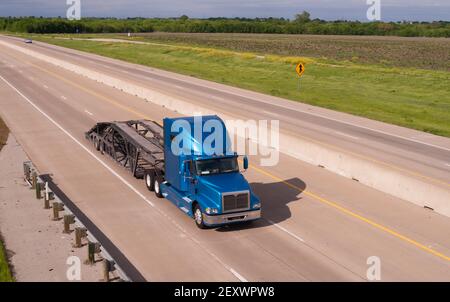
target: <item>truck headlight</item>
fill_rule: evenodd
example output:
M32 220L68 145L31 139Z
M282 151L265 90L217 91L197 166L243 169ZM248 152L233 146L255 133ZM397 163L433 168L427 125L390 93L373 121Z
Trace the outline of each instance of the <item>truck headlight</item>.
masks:
M205 209L205 212L208 214L217 214L219 212L217 208L209 208L209 207Z
M253 209L257 209L261 208L261 203L256 203L253 205Z

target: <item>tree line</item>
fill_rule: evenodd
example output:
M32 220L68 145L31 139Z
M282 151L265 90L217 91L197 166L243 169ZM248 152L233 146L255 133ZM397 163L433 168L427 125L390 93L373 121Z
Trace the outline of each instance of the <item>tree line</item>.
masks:
M424 22L382 22L336 21L326 21L318 19L311 20L307 12L303 12L293 20L281 18L223 18L191 19L186 16L175 18L130 18L126 19L104 18L87 18L71 21L63 18L11 17L0 18L0 30L12 32L33 33L119 33L128 32L137 33L158 31L167 32L208 33L262 33L295 34L340 35L359 35L400 36L417 37L421 36L428 37L450 37L450 22L446 21Z
M32 33L38 33L42 34L47 33L108 33L131 32L153 32L153 27L151 19L125 19L103 18L89 18L73 21L61 18L45 18L25 17L19 18L10 17L6 18L0 18L0 30L13 32Z

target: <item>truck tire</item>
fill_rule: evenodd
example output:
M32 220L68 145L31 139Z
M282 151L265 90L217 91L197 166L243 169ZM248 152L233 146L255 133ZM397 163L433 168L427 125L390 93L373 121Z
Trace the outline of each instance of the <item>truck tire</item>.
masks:
M161 191L160 185L162 182L162 178L158 177L155 177L154 185L154 189L155 195L159 198L163 198L163 195Z
M154 191L155 183L155 175L154 173L150 171L151 172L146 172L144 176L144 179L146 186L149 191Z
M202 229L206 229L207 227L204 223L203 218L203 214L199 205L197 203L194 207L194 209L193 214L195 223L198 228Z
M100 140L97 138L95 138L94 141L94 146L97 151L100 151Z

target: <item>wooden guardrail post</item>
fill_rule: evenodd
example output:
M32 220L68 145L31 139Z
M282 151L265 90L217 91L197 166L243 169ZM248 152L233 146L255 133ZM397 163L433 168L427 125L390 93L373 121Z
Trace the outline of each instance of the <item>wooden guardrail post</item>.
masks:
M103 274L104 278L102 279L106 282L109 282L110 280L110 272L114 270L114 262L107 259L104 259L103 262Z
M37 174L34 170L32 173L32 189L34 190L36 189L37 181Z
M37 181L35 185L36 199L41 199L42 197L42 195L43 183L38 182Z
M50 200L53 200L54 198L54 193L49 189L48 182L46 182L45 185L44 202L44 209L50 209Z
M75 223L75 215L71 214L67 214L63 216L64 224L64 229L63 233L70 234L71 230L70 229L70 225L74 223Z
M83 227L76 227L75 230L75 242L74 247L78 248L82 247L82 238L88 237L87 236L87 229Z
M24 176L26 181L30 183L31 183L31 169L30 162L24 162L23 164L24 172Z
M91 242L89 242L88 245L88 263L90 264L94 264L95 262L95 243Z
M58 221L60 218L58 213L64 209L64 205L62 203L58 202L53 202L52 206L53 208L53 219L54 221Z
M95 254L96 254L100 253L101 249L99 248L101 247L100 243L96 242L89 242L88 245L88 256L87 263L92 265L93 264L95 263Z

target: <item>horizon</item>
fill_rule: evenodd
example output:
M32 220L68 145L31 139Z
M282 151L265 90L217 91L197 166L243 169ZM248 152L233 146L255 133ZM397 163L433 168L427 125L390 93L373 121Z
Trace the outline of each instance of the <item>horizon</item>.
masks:
M224 18L278 18L293 19L296 13L307 11L311 14L311 19L319 19L329 21L345 20L350 21L369 21L365 15L369 6L365 0L326 0L320 1L306 0L302 1L298 0L247 0L244 4L234 0L135 0L131 1L121 0L81 0L81 18L116 18L120 19L133 18L175 18L186 15L193 19ZM450 3L445 0L381 0L381 22L415 21L419 22L450 21ZM1 0L0 5L0 17L65 17L68 6L65 0Z
M398 20L392 21L382 20L378 21L360 20L338 19L326 19L316 18L312 17L310 21L318 20L328 22L353 22L368 23L372 22L391 23L400 23L404 22L409 23L422 23L445 22L450 22L450 20L432 20L428 21L418 20ZM226 17L222 16L208 17L192 17L188 16L188 20L214 20L218 19L231 20L246 19L251 20L262 19L260 20L275 19L288 21L292 21L296 18L274 17ZM94 16L84 17L80 20L87 19L109 19L124 20L131 19L162 19L160 20L168 19L166 20L174 19L172 20L180 19L183 15L179 16L157 17L148 17L132 16L126 17L100 16ZM23 16L4 16L0 15L0 18L19 18L52 19L63 19L67 20L67 18L62 16L50 16L52 17L31 15ZM76 19L71 21L77 21Z

